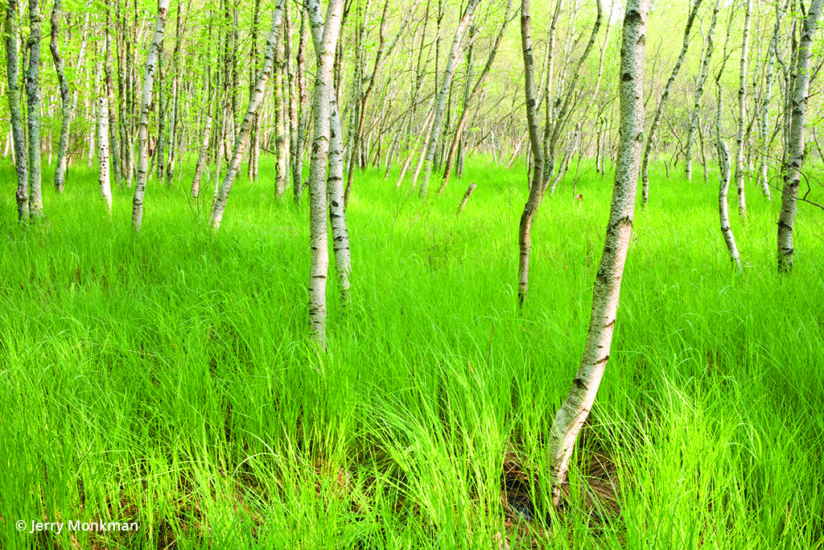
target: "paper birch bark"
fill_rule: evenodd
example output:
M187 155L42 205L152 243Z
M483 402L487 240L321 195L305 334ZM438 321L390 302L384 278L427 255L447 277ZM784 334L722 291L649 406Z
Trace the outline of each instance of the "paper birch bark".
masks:
M295 80L290 108L293 118L292 134L294 141L290 148L293 197L296 205L300 205L303 189L303 152L305 141L305 126L304 121L307 117L307 92L305 62L305 53L308 37L308 30L305 10L301 10L301 20L298 45L295 62Z
M20 107L21 102L19 77L18 32L16 22L17 0L9 0L5 20L6 71L8 84L7 97L9 105L14 156L17 179L16 198L18 210L18 218L21 223L27 221L29 216L28 193L27 156L25 130Z
M240 166L242 159L248 148L251 126L263 97L266 84L272 73L275 60L275 52L279 38L284 0L278 0L273 14L272 25L267 41L263 66L257 78L254 94L251 98L239 130L236 136L227 171L219 190L211 212L210 225L215 232L219 229L226 206L231 188Z
M706 45L701 59L699 73L696 79L696 86L694 96L694 104L691 112L688 133L686 142L685 165L685 174L688 181L692 181L692 169L693 153L695 142L695 138L700 122L700 107L709 71L709 65L714 49L714 32L717 21L717 17L721 7L721 0L716 0L707 34Z
M65 182L69 133L72 115L69 88L63 67L63 62L58 49L59 27L59 20L61 16L61 0L55 0L51 16L50 49L58 79L62 109L61 113L62 117L54 182L55 188L58 193L62 192Z
M788 152L785 156L784 177L782 196L782 204L778 221L777 252L779 273L790 273L793 267L794 253L793 230L797 207L797 199L805 148L805 125L811 73L811 62L814 40L822 10L822 0L811 0L804 20L795 63L795 83L790 97L791 107L791 115Z
M322 349L326 348L326 285L328 270L327 205L327 166L330 143L330 114L332 96L334 92L333 72L335 52L340 31L344 0L330 0L320 41L315 38L321 31L321 18L318 0L308 0L306 6L317 54L317 64L313 103L314 109L314 130L309 180L310 210L310 245L311 255L310 266L308 311L311 338Z
M530 229L534 215L540 205L544 191L544 159L542 145L538 131L537 103L535 93L534 61L531 32L530 0L522 0L521 7L521 41L525 73L525 94L528 128L533 157L532 177L529 196L520 219L519 230L519 280L518 295L519 305L523 305L527 295L529 266L529 257L531 246Z
M628 0L625 9L621 55L620 86L621 121L613 195L604 248L594 286L591 320L583 357L567 398L557 413L550 433L549 450L553 502L557 508L560 503L562 486L566 481L569 462L577 436L593 405L609 357L621 287L622 277L631 237L641 151L644 141L644 114L643 97L645 37L649 0Z
M39 67L41 58L40 46L41 34L41 16L39 10L38 0L29 0L29 11L30 33L27 43L29 60L29 64L26 76L26 89L28 113L28 175L29 203L28 208L30 217L35 219L43 216L43 207L41 191L41 154L40 150L41 132L41 100Z
M159 0L159 5L154 34L148 53L144 76L141 98L140 115L138 127L139 142L138 161L132 212L132 223L134 231L139 233L142 223L145 189L148 173L148 140L149 111L154 81L154 74L164 34L166 18L170 0Z
M109 127L108 120L109 110L107 98L104 96L99 99L98 116L98 153L99 175L98 179L101 196L107 209L107 213L111 216L112 204L112 200L110 180L109 159Z
M446 68L441 79L432 127L429 137L423 165L424 173L420 188L420 197L425 198L428 191L428 185L431 175L435 154L441 134L442 122L448 96L456 66L462 56L465 31L474 14L474 11L480 0L469 0L456 31Z
M275 198L279 202L284 200L285 189L288 169L287 108L285 98L289 92L285 90L284 67L285 62L284 47L284 40L278 36L275 49L273 73L273 89L275 125Z
M644 151L641 169L642 185L642 200L645 205L648 201L649 187L649 176L648 172L649 160L652 150L655 144L657 131L663 110L668 98L670 91L683 63L685 57L688 50L692 26L703 0L695 0L686 22L682 46L679 56L667 82L658 103L647 138L646 146Z
M749 42L752 8L752 0L747 0L743 32L738 95L738 127L736 135L736 167L735 174L738 202L738 212L741 220L745 221L747 216L745 190L744 184L745 180L744 153L745 142L744 135L746 123L746 84L749 47Z
M351 260L345 214L343 148L341 125L336 90L331 79L328 86L329 104L327 115L329 124L328 167L326 182L327 202L332 233L336 272L342 305L347 305L349 301L349 275L351 271ZM310 9L306 10L309 16L313 42L319 63L318 72L325 68L322 64L328 41L329 14L323 35L321 31L324 27L319 11ZM325 346L325 318L324 320L324 336L318 340L312 315L312 283L316 282L314 270L310 282L310 322L315 340ZM315 108L315 124L317 124L318 97L317 86L321 83L316 79ZM311 179L315 173L312 167L310 174L310 212L315 212L311 208L312 197ZM323 286L323 308L325 317L325 280ZM313 145L313 167L315 160L315 141ZM312 230L313 243L316 235ZM313 217L309 225L314 226ZM328 250L326 265L328 270ZM333 55L332 64L336 63Z

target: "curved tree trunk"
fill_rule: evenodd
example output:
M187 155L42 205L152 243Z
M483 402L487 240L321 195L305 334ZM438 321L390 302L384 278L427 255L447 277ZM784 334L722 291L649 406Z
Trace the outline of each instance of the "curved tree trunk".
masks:
M659 101L652 122L643 156L641 169L642 185L642 200L645 205L648 201L649 185L649 177L648 172L649 158L656 139L656 135L663 109L667 101L670 91L688 50L691 29L697 14L699 8L703 0L695 0L687 20L685 27L682 48L678 58Z
M527 295L528 285L529 257L531 246L530 231L532 220L541 202L545 188L543 178L543 169L544 157L538 130L537 102L535 96L534 61L531 34L530 0L522 0L521 15L521 36L522 48L525 71L525 93L530 142L532 146L533 158L533 170L529 196L520 219L519 228L519 280L518 295L519 305L523 305Z
M440 137L443 116L456 65L462 55L462 48L465 31L480 0L469 0L455 34L448 63L441 80L432 128L428 140L428 144L424 158L424 174L420 189L420 196L425 199L428 189L428 184L433 166L435 153Z
M250 102L236 137L226 174L213 206L210 219L210 224L215 232L219 229L233 182L240 167L241 161L249 145L249 137L252 121L263 98L265 86L272 72L275 58L275 52L279 39L282 9L285 0L278 0L273 16L272 27L267 41L264 64L256 83L255 92Z
M721 7L721 0L716 0L712 16L707 34L706 45L702 58L698 76L696 80L696 85L693 108L690 116L690 120L686 146L685 174L688 181L692 181L692 168L693 152L696 132L699 130L700 118L700 105L708 75L709 65L714 48L714 43L713 39L714 31L717 21L717 16Z
M759 184L764 195L767 199L772 200L768 179L769 161L768 157L769 147L770 117L769 108L771 101L775 61L777 56L778 38L780 34L781 26L786 11L777 5L776 10L776 20L769 47L763 95L760 113L760 149Z
M58 79L62 105L62 118L54 183L57 193L62 192L65 181L69 132L72 114L71 109L71 101L68 83L63 68L63 63L58 50L59 22L61 14L61 0L55 0L51 16L50 50L52 55Z
M141 98L140 116L138 128L139 140L139 153L132 213L132 224L135 232L139 232L142 224L143 202L148 171L148 138L149 111L154 81L154 74L164 35L166 17L170 0L160 0L153 39L148 52Z
M567 398L557 413L550 433L549 450L553 502L557 508L560 503L562 486L566 480L569 462L577 436L592 407L609 357L621 287L622 277L632 231L641 149L643 145L644 127L643 87L644 79L644 57L646 25L649 0L628 0L625 13L621 54L620 86L621 124L614 189L604 248L594 286L591 320L583 357Z
M797 205L797 197L804 157L805 144L804 139L807 104L809 93L810 70L813 44L822 10L822 0L812 0L809 6L801 35L796 63L796 78L791 97L791 118L789 137L789 149L786 155L787 160L784 170L784 182L782 194L782 205L778 222L778 269L780 273L791 273L793 266L793 231Z

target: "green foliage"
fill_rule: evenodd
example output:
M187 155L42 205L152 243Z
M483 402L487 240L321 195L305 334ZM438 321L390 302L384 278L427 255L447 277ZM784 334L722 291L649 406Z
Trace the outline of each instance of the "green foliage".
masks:
M353 302L346 314L331 302L328 355L315 353L306 335L307 214L273 202L271 182L238 181L221 232L213 237L205 227L208 205L191 204L186 191L149 183L144 230L135 237L129 223L130 193L116 191L112 222L99 202L95 174L79 168L62 196L45 195L48 225L19 229L11 191L0 204L0 429L0 548L71 548L73 536L81 548L351 548L497 547L502 532L513 547L694 548L816 548L824 542L824 494L819 483L824 424L821 418L824 285L819 212L802 209L796 225L798 262L791 278L775 275L775 206L752 199L747 227L734 226L746 268L741 277L733 274L718 228L714 187L653 176L656 201L637 213L610 364L573 467L568 510L548 528L549 485L543 474L543 441L580 360L610 200L611 181L588 174L577 184L585 202L572 201L568 181L544 205L534 227L530 298L523 312L516 309L517 222L526 194L523 167L508 172L476 159L442 196L421 204L414 193L369 172L356 181L348 213L353 257ZM17 533L14 523L21 521L135 521L138 532ZM588 459L605 456L619 495L620 516L596 504L580 505L594 480ZM502 505L513 468L521 474L523 504ZM469 180L479 185L460 217L453 214ZM4 166L0 181L15 180Z

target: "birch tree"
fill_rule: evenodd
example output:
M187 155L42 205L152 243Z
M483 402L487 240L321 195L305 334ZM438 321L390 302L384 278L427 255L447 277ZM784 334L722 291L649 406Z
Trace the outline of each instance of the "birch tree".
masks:
M109 125L108 121L109 111L108 102L105 95L99 99L98 116L98 141L99 185L102 198L106 206L108 214L111 215L112 205L112 200L110 179L109 144Z
M648 201L649 185L649 176L648 172L649 160L656 138L657 131L663 111L673 84L679 72L689 47L691 29L701 4L703 0L694 0L692 8L688 16L685 26L682 48L660 98L654 115L647 139L643 157L641 169L642 183L642 200L645 205Z
M426 197L436 149L440 140L442 121L450 88L456 65L462 56L464 37L466 29L474 15L474 11L480 0L469 0L457 28L446 68L442 77L431 131L428 140L428 145L424 158L424 174L420 189L420 197Z
M343 0L329 0L321 41L316 44L317 54L317 66L313 101L314 111L314 130L309 180L310 210L310 245L311 253L309 287L309 314L310 332L312 339L323 350L326 346L326 283L328 270L327 209L326 180L328 155L330 142L330 111L332 95L334 91L333 79L334 57L340 31L343 8ZM314 39L320 32L321 20L318 0L308 0L306 6Z
M55 0L51 16L50 49L58 79L62 108L61 130L58 148L57 163L54 182L57 193L62 192L65 182L67 162L67 153L70 127L72 115L69 88L63 67L63 62L58 50L59 22L61 14L61 0Z
M542 145L538 132L538 126L537 103L535 93L534 60L531 35L530 0L522 0L521 9L521 40L524 64L525 84L525 94L528 128L533 157L532 178L529 197L520 219L519 232L519 284L518 293L519 305L523 304L527 294L529 263L529 256L531 247L530 230L533 217L539 206L544 192L544 159Z
M17 178L16 200L18 209L18 218L21 223L27 221L29 216L27 160L26 140L20 105L19 61L18 56L18 31L16 23L17 0L8 0L5 22L5 39L7 78L8 86L7 97L9 105L16 174Z
M148 174L148 133L149 115L154 79L154 74L164 35L165 23L170 0L159 0L159 5L154 34L148 53L142 90L139 122L138 126L139 142L138 162L132 213L132 224L135 231L139 232L142 222L145 187Z
M740 219L746 220L746 203L744 183L745 179L744 170L744 134L746 122L746 83L749 47L749 42L752 8L752 0L747 0L742 41L742 50L740 62L740 70L738 96L738 127L736 135L736 169L735 173L738 201L738 210Z
M43 216L43 208L41 192L41 159L40 144L41 138L41 113L40 78L39 69L41 58L40 46L41 34L41 16L39 10L38 0L29 0L29 10L30 32L27 43L29 60L29 64L26 76L26 87L28 114L28 158L29 216L36 219Z
M692 163L695 138L700 122L700 107L705 85L708 77L710 61L714 50L714 32L717 21L717 17L721 7L721 0L716 0L706 37L706 44L701 59L699 73L696 79L693 108L690 117L688 133L686 142L685 163L685 173L686 177L690 182L692 179Z
M804 158L805 142L805 127L811 68L812 51L814 40L822 10L822 0L811 0L804 20L795 63L795 83L790 97L791 107L791 115L788 151L785 155L784 178L782 194L782 204L778 222L778 272L787 273L792 272L794 251L793 236L794 223L797 207L797 198Z
M502 41L507 26L510 20L510 13L512 0L508 0L505 9L503 22L490 51L487 61L472 90L465 101L460 119L459 119L449 151L439 192L442 193L449 181L451 175L452 169L462 136L463 129L468 119L471 104L477 98L490 71L498 50Z
M250 100L247 110L236 137L226 174L211 212L210 224L215 232L219 229L228 199L229 193L240 166L243 157L249 146L250 132L255 115L263 98L266 84L271 75L275 61L275 52L279 38L284 0L279 0L273 13L272 26L267 41L264 64L258 76L254 94Z
M781 3L776 3L776 19L768 50L768 56L765 69L764 91L759 116L761 142L759 150L760 159L759 170L759 184L763 194L767 199L771 200L768 177L769 164L768 155L769 150L770 114L769 108L771 101L775 62L777 55L778 39L780 35L782 21L786 12L786 4L783 8Z
M609 356L619 300L623 272L631 236L641 151L644 141L644 114L643 97L645 37L649 0L628 0L625 11L621 55L620 87L621 120L614 188L604 248L594 285L592 311L589 330L582 361L567 398L557 413L550 435L549 450L553 502L557 508L560 503L561 489L566 480L569 462L577 436L593 405Z

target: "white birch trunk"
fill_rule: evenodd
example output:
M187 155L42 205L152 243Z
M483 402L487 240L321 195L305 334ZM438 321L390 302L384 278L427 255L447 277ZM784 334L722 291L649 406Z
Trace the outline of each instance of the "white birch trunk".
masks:
M211 140L212 126L213 120L210 114L207 114L203 133L203 137L192 183L191 192L192 198L197 199L199 196L201 180L208 153L208 148Z
M252 122L263 97L266 84L271 74L274 63L276 45L278 41L280 28L282 20L282 7L285 0L279 0L273 13L272 27L268 37L263 68L258 76L254 93L251 99L239 131L236 135L232 153L224 180L221 185L211 212L210 224L215 232L219 229L233 182L240 167L241 161L249 145L249 139Z
M72 114L68 82L63 69L63 63L58 50L59 20L61 13L61 0L55 0L51 17L51 34L50 49L58 78L62 107L62 118L54 183L57 192L61 193L65 183L69 131Z
M728 192L731 175L730 158L729 147L726 141L720 139L717 144L720 170L720 182L718 198L719 208L719 216L721 231L723 237L732 263L736 266L737 271L741 272L741 266L740 257L731 227L730 227L728 207Z
M159 0L159 5L154 35L148 52L141 98L140 117L138 126L139 144L139 153L132 213L132 224L135 232L139 232L142 223L143 211L143 204L146 182L148 174L148 135L149 111L154 81L154 74L160 49L163 39L166 18L170 0Z
M693 108L690 116L690 120L686 146L685 174L688 181L692 181L692 169L693 153L695 141L695 136L698 130L700 121L700 105L708 75L709 64L714 48L714 43L713 39L714 31L717 21L717 16L721 7L721 0L716 0L712 16L707 34L706 45L702 58L698 76L696 81L696 85Z
M465 31L480 0L469 0L463 15L456 30L447 66L441 80L432 127L428 140L428 146L424 158L424 172L420 190L420 197L426 197L436 149L440 139L443 116L455 68L462 55L462 48Z
M99 99L98 114L98 140L99 185L102 198L106 206L108 214L111 216L112 206L112 200L110 180L110 170L108 136L109 129L108 118L108 99L104 96Z
M691 29L697 14L699 8L703 0L694 0L693 6L688 17L685 27L682 47L678 58L664 89L655 112L644 152L641 169L642 185L642 200L645 205L648 201L649 187L649 177L648 172L649 158L656 139L656 135L662 113L672 87L688 50Z
M768 154L769 146L770 116L769 109L771 101L774 72L774 66L777 55L777 43L785 11L781 8L777 8L776 20L769 47L764 87L764 94L761 106L760 119L760 132L761 136L760 151L759 184L765 197L771 201L768 176L769 164Z
M568 465L577 436L591 409L609 357L621 287L622 276L631 236L641 151L644 141L644 116L643 95L645 35L649 0L628 0L625 12L621 57L620 85L621 123L613 197L603 254L594 285L592 311L589 331L582 361L567 398L557 414L550 435L549 448L553 501L556 506L560 505L561 487L567 478Z
M525 72L525 96L529 134L533 157L533 170L529 196L521 216L519 224L519 277L518 295L519 305L523 305L527 295L529 267L529 258L531 247L530 229L533 218L541 202L545 190L544 179L544 159L542 146L538 131L537 103L535 93L534 61L531 37L531 27L530 4L529 0L522 0L521 15L521 40Z
M28 156L29 216L35 219L43 216L43 207L41 191L41 102L39 68L40 62L41 16L39 12L38 0L29 0L30 33L27 44L29 53L29 65L26 75L26 87L28 110L29 149Z
M335 53L341 26L343 0L329 0L325 24L321 25L320 9L318 0L308 0L306 9L309 16L312 35L316 50L317 64L314 98L314 131L309 181L310 209L310 243L311 253L308 308L311 339L322 349L326 349L326 283L328 271L327 205L326 179L328 155L330 144L330 110L332 95L334 91L333 74Z
M804 157L805 142L804 138L813 44L822 10L822 0L812 0L807 11L800 39L796 63L796 79L790 100L792 118L790 123L789 142L789 150L785 156L787 160L784 170L784 182L782 194L782 205L778 222L778 269L780 273L791 273L793 266L793 256L794 252L793 235L794 222L797 206L797 197Z
M5 21L6 70L8 85L7 95L9 106L13 141L14 157L17 179L16 200L18 208L18 218L21 223L27 222L29 216L28 199L28 192L27 155L25 130L20 107L21 103L19 77L18 42L18 30L16 23L17 0L9 0Z
M736 168L735 173L738 201L738 212L741 220L745 221L747 216L745 192L744 141L744 134L746 123L746 83L748 59L752 6L752 0L747 0L742 42L738 96L738 114L739 118L736 139L737 148L736 155Z

